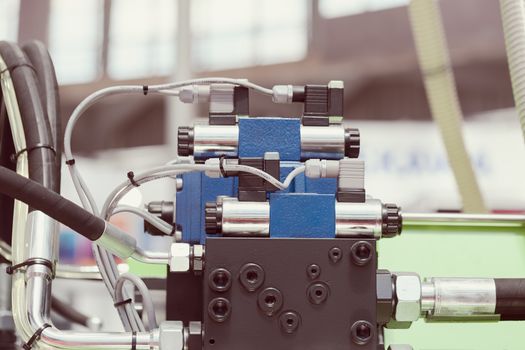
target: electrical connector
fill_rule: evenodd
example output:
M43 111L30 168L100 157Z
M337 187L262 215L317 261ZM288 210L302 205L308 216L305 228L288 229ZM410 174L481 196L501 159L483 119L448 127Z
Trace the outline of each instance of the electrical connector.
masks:
M273 94L272 99L274 103L278 103L285 104L292 103L293 99L293 93L294 93L292 85L276 85L272 87Z
M205 171L205 175L211 178L218 178L222 177L220 167L220 158L210 158L205 161L205 164L207 167ZM210 166L209 170L208 166Z
M192 85L185 87L181 88L179 94L179 100L184 103L199 103L208 102L210 99L210 85Z
M339 161L335 160L330 160L310 159L305 162L305 175L309 178L336 178L339 173Z

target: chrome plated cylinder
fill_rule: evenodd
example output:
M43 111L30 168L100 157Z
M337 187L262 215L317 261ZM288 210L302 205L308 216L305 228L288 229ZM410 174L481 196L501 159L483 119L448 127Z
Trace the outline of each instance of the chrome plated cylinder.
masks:
M226 236L251 236L260 237L269 236L270 230L270 206L269 202L240 202L235 198L224 198L220 204L220 208L222 217L222 234Z
M496 306L496 287L494 279L486 278L433 278L429 281L434 287L434 308L428 311L428 317L464 317L487 316L494 315ZM427 310L431 304L430 300L425 302ZM429 300L431 295L428 295Z
M218 199L216 213L213 220L218 220L219 232L227 236L270 236L270 202L241 202L234 198L227 197ZM335 232L336 237L373 237L380 238L382 234L383 212L383 205L378 199L368 199L365 203L335 202L335 215L336 219Z
M313 126L301 126L300 132L301 136L301 158L306 159L312 159L316 158L323 159L342 159L345 154L345 128L341 125L334 125L321 127Z
M382 233L382 224L383 206L380 200L374 199L367 199L365 203L342 202L336 202L336 237L353 237L357 236L361 237L365 236L380 238Z
M225 126L217 125L195 125L193 129L193 154L196 159L225 156L232 157L237 157L238 151L239 129L237 125L229 125Z
M192 149L191 153L197 159L202 159L221 156L234 157L238 157L239 137L239 129L238 125L195 125L191 132L191 141L189 141L188 148ZM318 158L321 159L342 159L345 155L345 128L341 125L333 125L325 127L307 126L300 126L301 158L306 159Z
M56 221L40 211L33 211L28 214L26 225L26 241L30 243L28 245L29 251L28 255L30 258L34 257L46 259L54 263L57 259L58 255L58 225Z
M431 312L434 310L435 304L435 293L434 284L430 282L423 282L421 286L421 308L422 314L426 314L427 312Z

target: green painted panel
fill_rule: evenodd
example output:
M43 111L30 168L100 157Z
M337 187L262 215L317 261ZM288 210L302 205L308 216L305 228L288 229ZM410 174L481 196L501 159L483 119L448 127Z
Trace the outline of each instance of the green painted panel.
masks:
M379 267L394 271L411 271L419 273L421 277L504 277L525 278L525 228L438 227L414 227L405 230L401 236L389 239L384 239L379 242ZM445 323L420 321L414 323L411 328L404 330L386 330L385 335L387 344L410 344L417 350L457 350L461 349L492 350L525 350L525 322L489 322L467 323Z

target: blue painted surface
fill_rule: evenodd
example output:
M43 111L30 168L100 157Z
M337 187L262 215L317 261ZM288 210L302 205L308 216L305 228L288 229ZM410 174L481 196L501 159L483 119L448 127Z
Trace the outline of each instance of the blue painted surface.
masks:
M284 237L321 238L335 238L335 196L331 194L293 193L275 193L270 195L270 234L271 238Z
M206 235L205 230L204 215L205 203L209 201L215 201L217 196L221 195L232 196L236 195L237 182L236 178L209 178L203 173L187 173L182 176L183 182L183 189L176 194L176 223L182 227L182 239L184 242L199 243L204 243Z
M280 222L286 218L275 214L278 220L271 226L277 230L279 236L286 237L290 235L304 235L312 237L332 237L335 230L333 217L335 213L329 207L334 205L333 200L329 201L325 198L314 194L330 194L333 199L337 186L335 179L309 179L300 173L288 189L276 192L276 194L310 193L310 196L298 197L277 200L278 207L274 209L272 204L272 212L279 209L281 205L291 205L294 214L289 216L284 224ZM301 121L297 118L239 118L239 143L238 152L240 157L263 157L265 152L278 152L281 160L280 178L282 182L290 172L301 164L301 144L300 135ZM210 178L202 173L190 173L182 175L183 188L176 196L176 223L181 226L183 242L203 243L206 237L204 212L206 202L213 201L220 195L236 197L238 178ZM294 223L294 233L284 230L290 227L290 223ZM306 227L315 227L319 228L318 232L313 232ZM326 222L321 225L319 221Z
M205 208L205 203L209 201L216 201L217 196L223 195L237 197L237 177L227 178L209 178L203 173L187 173L182 176L183 182L183 189L176 194L176 223L182 227L182 238L184 242L199 243L204 243L206 237L204 212ZM280 194L289 193L303 193L334 194L336 190L336 183L335 179L308 179L303 174L299 174L295 179L287 190L275 192ZM290 172L302 163L298 162L281 162L281 181L283 181Z
M301 144L300 133L301 121L297 118L239 118L239 157L263 157L265 152L278 152L282 161L299 161L301 158Z

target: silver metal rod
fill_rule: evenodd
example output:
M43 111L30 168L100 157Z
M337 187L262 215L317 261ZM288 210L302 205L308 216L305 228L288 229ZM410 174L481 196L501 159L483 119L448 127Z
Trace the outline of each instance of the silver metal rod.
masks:
M403 213L403 226L414 225L436 225L455 226L468 225L497 226L507 226L514 227L525 226L525 215L503 214L473 214L451 213Z

